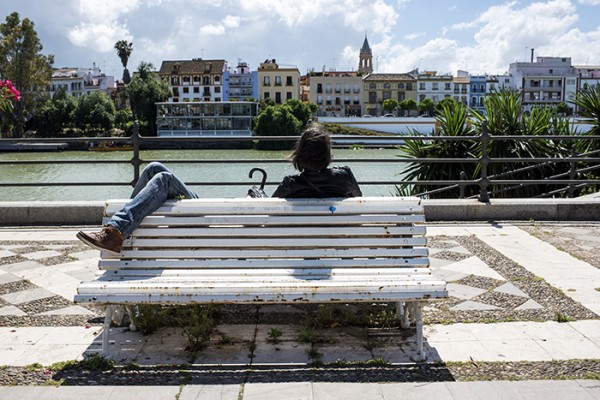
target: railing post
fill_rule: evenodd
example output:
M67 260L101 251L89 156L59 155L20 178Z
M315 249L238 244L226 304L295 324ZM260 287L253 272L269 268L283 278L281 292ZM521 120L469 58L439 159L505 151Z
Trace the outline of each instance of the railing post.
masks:
M490 183L488 177L487 168L489 164L490 160L488 153L488 146L490 139L489 135L487 131L487 121L484 121L481 126L481 134L480 138L481 146L480 173L480 177L479 181L480 187L480 194L478 198L479 202L490 202L488 191L488 187Z
M576 161L574 160L578 155L575 145L572 145L571 156L569 175L569 178L571 182L568 186L568 198L573 198L575 193L575 187L572 181L576 179L577 175Z
M131 183L132 187L134 187L138 180L140 175L140 167L142 162L139 156L141 140L141 137L139 133L139 122L136 120L133 125L133 132L131 138L133 149L133 155L131 161L131 163L134 169L134 175L133 179Z

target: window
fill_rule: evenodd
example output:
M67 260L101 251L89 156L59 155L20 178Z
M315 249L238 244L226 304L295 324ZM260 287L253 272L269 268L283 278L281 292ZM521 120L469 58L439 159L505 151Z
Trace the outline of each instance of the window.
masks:
M317 85L317 93L321 93L323 92L323 88L321 83L320 83L318 84Z
M210 77L208 76L203 76L202 83L203 81L203 85L210 85Z
M194 87L193 89L193 93L198 94L200 93L200 88L198 87Z
M391 88L391 84L389 83L384 83L383 88L385 89L389 89Z
M376 84L374 83L370 83L369 85L369 89L376 89Z
M413 84L411 83L407 83L406 85L406 89L410 91L414 90L413 88Z
M332 93L332 87L330 83L327 83L326 86L326 93Z
M270 86L270 77L268 76L264 76L263 83L264 86Z
M426 90L426 84L424 82L420 82L422 83L419 83L419 90L424 91Z
M360 101L359 96L354 96L353 103L355 105L361 104L360 103Z
M444 90L448 91L451 90L451 84L449 83L445 83L445 87ZM465 88L464 90L466 90Z
M183 89L183 93L186 94L190 93L189 92L189 87L184 87Z
M286 86L293 86L292 76L287 76L286 79Z
M286 100L289 100L293 98L292 92L286 92Z
M317 98L317 103L318 105L322 105L323 103L323 99L322 95L318 95Z
M184 76L183 75L182 80L184 84L189 84L190 82L190 77L188 76Z
M369 103L373 104L377 102L376 92L369 92Z
M360 92L360 88L359 84L355 84L354 87L354 93L358 93Z
M328 95L326 97L326 103L327 105L331 105L332 103L331 97L332 96Z
M403 89L405 88L405 84L403 83L398 83L397 88L399 89Z
M439 90L439 84L437 82L433 82L435 83L432 83L432 90L435 91Z
M280 104L281 104L282 100L281 96L281 92L276 92L275 95L275 103Z
M348 95L344 96L344 103L345 105L349 105L350 103L350 96L346 96Z
M220 76L218 75L214 77L214 80L215 84L221 83L220 82Z
M486 85L482 84L481 83L480 88L481 93L485 93L485 86Z
M281 76L275 76L275 80L274 85L277 86L281 86Z
M350 93L350 86L349 84L345 84L344 87L344 93Z
M336 96L335 99L335 104L337 105L341 105L341 101L340 97Z
M383 94L383 100L387 100L391 98L391 92L389 91L384 91Z
M178 86L179 84L179 77L177 76L173 76L171 79L171 84L175 86Z
M200 77L201 76L195 75L193 77L193 82L196 83L200 83L201 80Z
M341 88L340 84L336 84L335 87L335 91L336 93L340 93L341 92Z
M220 86L216 86L214 92L217 93L221 93L221 88Z
M404 100L405 98L405 92L398 92L397 99L400 102Z
M265 92L263 96L265 101L267 99L271 98L270 97L270 93L269 92Z

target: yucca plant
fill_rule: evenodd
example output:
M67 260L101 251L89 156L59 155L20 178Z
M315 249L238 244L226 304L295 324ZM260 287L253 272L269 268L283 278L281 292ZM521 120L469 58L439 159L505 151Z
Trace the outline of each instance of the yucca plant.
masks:
M468 112L466 106L459 104L451 106L445 103L438 113L436 119L439 124L439 128L432 132L432 139L427 141L408 140L400 148L405 158L476 158L477 146L476 141L456 140L436 140L435 136L468 136L475 135L473 128L467 121ZM404 180L422 181L427 180L459 180L463 171L467 179L473 178L476 163L463 162L451 163L432 163L408 162L401 174ZM429 198L457 198L460 190L455 187L444 191L433 193L427 193L433 190L449 185L432 186L410 185L403 185L396 188L397 195L414 195L426 193ZM412 135L416 135L413 131Z

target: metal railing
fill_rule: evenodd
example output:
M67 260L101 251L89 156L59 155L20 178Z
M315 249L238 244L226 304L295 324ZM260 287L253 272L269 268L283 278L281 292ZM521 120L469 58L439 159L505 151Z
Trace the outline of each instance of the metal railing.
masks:
M367 158L335 159L341 163L349 162L372 163L384 162L405 163L475 163L479 172L478 178L469 180L462 174L459 180L412 180L360 181L359 185L383 185L404 186L408 185L433 186L438 188L429 191L425 191L418 196L426 197L446 191L459 189L459 198L465 198L466 187L475 186L478 190L477 199L482 202L490 202L490 197L529 185L558 185L563 187L548 191L535 197L550 197L558 195L573 197L576 190L587 186L600 185L600 180L579 178L584 174L600 170L600 151L580 155L573 149L569 157L491 158L489 152L490 141L517 141L542 140L563 141L600 140L600 137L576 135L510 136L489 135L485 128L480 135L470 136L439 136L419 135L368 136L336 135L332 137L333 142L344 143L352 142L367 147L372 146L381 147L382 142L392 145L398 145L406 141L475 141L481 145L481 156L476 158L414 158L402 156L400 150L398 156L393 158ZM241 164L258 165L272 163L289 163L287 159L233 159L229 160L191 159L148 160L141 158L140 153L144 146L153 143L180 141L235 143L260 140L279 141L295 141L297 136L225 136L221 137L209 136L183 137L141 137L135 124L133 136L127 137L0 139L0 149L3 144L54 143L67 143L77 146L84 147L91 142L101 143L112 142L129 143L133 148L130 160L0 160L0 165L49 164L131 164L133 171L132 181L126 182L0 182L0 187L71 186L133 186L139 178L142 165L153 161L175 164ZM519 173L542 168L568 162L568 171L538 179L508 179L507 177ZM531 163L526 167L489 176L490 163ZM197 181L185 183L194 186L249 186L256 183L251 181L240 182L222 181ZM267 181L267 185L277 185L280 181ZM586 166L578 167L578 163L585 163ZM493 189L501 185L503 189Z

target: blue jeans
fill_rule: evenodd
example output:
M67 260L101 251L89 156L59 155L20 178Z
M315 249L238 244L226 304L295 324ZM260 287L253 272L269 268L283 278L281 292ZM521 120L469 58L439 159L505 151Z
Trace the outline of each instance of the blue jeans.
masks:
M121 209L113 215L107 224L117 228L123 235L126 239L137 228L145 217L156 210L168 199L172 199L178 196L182 196L185 198L198 198L198 196L187 187L184 182L177 177L166 167L160 163L156 162L152 162L146 166L137 182L131 195L131 200Z

